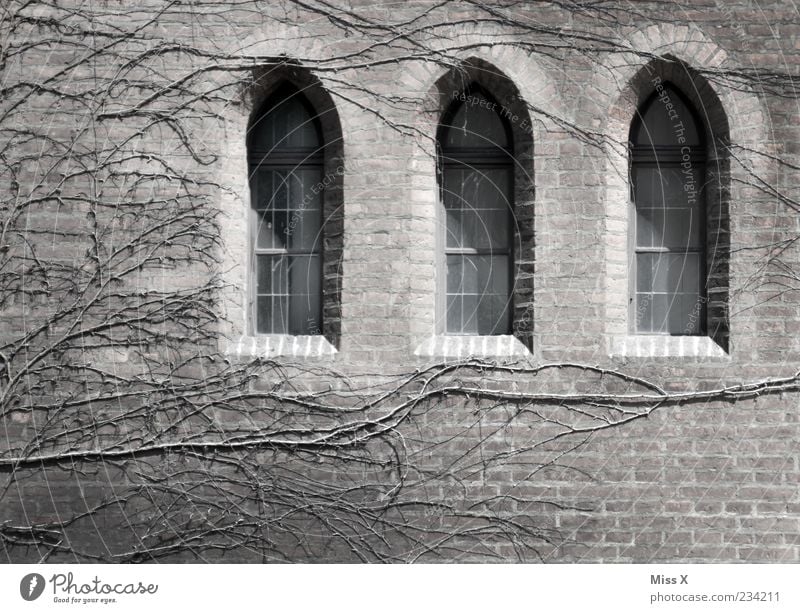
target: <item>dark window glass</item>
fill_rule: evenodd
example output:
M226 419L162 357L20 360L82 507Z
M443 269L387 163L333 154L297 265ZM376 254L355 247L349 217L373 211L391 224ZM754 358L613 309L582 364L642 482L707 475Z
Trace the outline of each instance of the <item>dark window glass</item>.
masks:
M322 334L321 268L323 165L321 132L313 110L301 93L292 87L285 86L269 99L250 129L248 146L251 194L251 243L253 252L252 289L255 333L267 334Z
M440 265L445 276L439 290L443 296L447 334L506 335L511 332L512 249L511 228L513 201L513 170L510 131L502 118L500 104L473 86L459 96L445 115L439 131L439 162L443 233L441 244L442 255Z
M697 335L705 333L705 207L703 189L705 170L705 147L697 118L690 105L672 85L666 83L663 90L657 91L642 107L631 131L631 166L632 198L635 210L632 216L631 242L633 247L632 273L634 322L636 332L678 335Z

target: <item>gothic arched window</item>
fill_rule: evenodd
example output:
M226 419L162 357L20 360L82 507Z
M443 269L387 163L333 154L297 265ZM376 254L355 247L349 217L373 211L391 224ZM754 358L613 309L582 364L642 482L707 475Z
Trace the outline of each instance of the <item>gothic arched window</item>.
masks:
M322 133L316 113L306 98L293 86L286 84L267 100L251 125L248 138L248 154L251 197L250 224L250 243L252 256L250 293L253 332L257 334L286 334L299 335L322 334L322 262L323 142Z
M512 304L511 298L513 261L512 240L513 180L513 145L511 131L502 114L502 108L490 95L474 84L456 97L443 117L437 135L441 214L439 244L439 312L444 315L446 334L492 335L509 334L511 330Z
M701 335L706 333L706 211L704 191L706 152L703 129L694 110L682 94L670 83L659 83L657 90L641 107L631 129L631 198L633 205L630 241L631 247L631 297L633 332L643 334Z

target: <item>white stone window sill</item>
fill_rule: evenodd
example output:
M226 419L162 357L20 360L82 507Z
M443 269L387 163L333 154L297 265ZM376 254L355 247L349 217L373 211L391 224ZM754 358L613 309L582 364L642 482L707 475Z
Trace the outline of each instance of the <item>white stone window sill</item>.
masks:
M531 358L531 353L520 340L512 335L494 335L490 336L466 335L433 335L418 345L414 352L414 356L432 358L455 358L459 359L472 357L499 358Z
M225 349L225 354L231 357L248 359L281 357L280 356L303 358L330 359L337 353L337 349L322 335L293 335L271 334L270 335L244 336L228 340Z
M720 360L730 360L730 355L723 350L717 343L707 336L635 335L615 336L610 339L609 355L613 357L654 358L666 357L715 359Z

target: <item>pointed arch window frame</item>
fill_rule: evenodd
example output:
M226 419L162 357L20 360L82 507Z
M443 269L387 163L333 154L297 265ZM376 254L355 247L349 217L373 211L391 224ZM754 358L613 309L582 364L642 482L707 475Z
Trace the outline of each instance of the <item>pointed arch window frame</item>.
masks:
M264 101L250 123L246 138L250 198L248 242L249 266L248 308L250 333L258 336L269 335L289 335L294 336L323 334L323 296L324 234L323 203L325 151L324 135L318 114L306 96L292 82L286 81L277 86ZM311 245L301 245L295 248L286 245L263 247L258 244L260 204L263 200L259 191L259 175L284 171L294 172L298 170L316 170L320 178L311 189L319 188L315 194L319 213L319 228L315 239ZM304 298L296 291L292 291L289 270L285 273L288 285L285 293L261 294L259 286L259 260L289 258L318 259L317 272L314 279L307 278L309 295L316 293L316 305L308 310L313 312L313 321L304 328L292 325L291 318L295 311L293 302ZM311 120L316 140L313 146L284 146L274 145L270 148L258 147L255 141L265 127L257 125L267 118L271 112L290 101L300 105ZM270 326L260 325L261 300L270 300L272 304L285 297L287 304L285 326L276 326L273 307L269 319L262 315L261 320L270 319ZM293 229L297 224L295 218L289 215L293 204L287 203L286 219L287 227ZM302 220L303 208L293 214ZM269 200L275 199L273 193ZM291 239L287 233L287 242Z
M629 164L629 230L628 234L629 272L629 323L630 333L635 335L686 336L702 337L708 335L707 314L707 253L708 249L707 206L705 190L707 155L707 129L693 105L678 87L669 81L663 81L638 107L630 127L628 148ZM664 178L662 173L666 169L681 169L686 163L694 175L693 179L698 188L698 244L680 248L659 245L645 246L639 244L639 212L641 201L637 196L638 170L648 168L656 168L663 195ZM676 254L681 255L696 254L699 284L696 307L689 319L689 325L698 325L694 330L686 326L663 330L646 329L639 325L639 317L643 311L639 296L649 294L640 290L639 255L651 255L657 258ZM686 110L693 121L698 144L657 145L650 141L649 145L637 143L636 138L645 127L644 119L653 104L667 104L673 94ZM668 93L666 100L660 90Z
M438 199L437 248L436 318L438 333L450 336L491 336L512 334L514 303L514 271L515 257L513 245L514 177L514 137L512 128L502 113L495 110L504 108L487 89L476 82L472 82L453 98L442 115L437 127L436 138L436 166ZM505 248L448 247L448 224L446 200L445 196L448 171L465 170L498 169L506 171L508 183L506 189L507 218L503 223L506 242ZM507 284L504 324L499 330L497 322L489 333L464 329L464 318L462 313L460 330L449 324L450 298L456 294L448 291L448 257L459 257L466 258L470 256L489 257L501 256L506 258L506 270L501 272ZM504 132L505 146L448 147L446 143L450 130L459 128L453 124L453 120L465 104L470 104L479 97L491 103Z

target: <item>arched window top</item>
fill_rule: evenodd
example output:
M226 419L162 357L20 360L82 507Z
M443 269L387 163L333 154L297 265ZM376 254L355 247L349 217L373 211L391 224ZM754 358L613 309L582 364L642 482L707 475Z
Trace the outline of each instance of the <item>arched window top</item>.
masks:
M642 106L633 123L631 131L631 144L637 148L648 149L668 147L692 147L703 146L703 137L695 112L691 105L673 84L665 83L662 89L657 90Z
M471 149L509 149L511 140L509 128L501 116L502 106L480 88L473 85L457 96L443 118L441 125L440 142L443 149L448 150Z
M265 103L249 128L249 150L265 153L272 152L306 150L310 153L321 153L322 135L315 111L304 95L296 87L286 83L276 91Z

